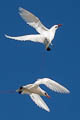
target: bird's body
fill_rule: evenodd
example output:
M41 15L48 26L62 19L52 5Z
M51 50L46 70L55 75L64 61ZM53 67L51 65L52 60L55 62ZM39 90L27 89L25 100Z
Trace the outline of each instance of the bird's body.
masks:
M49 48L49 44L50 46L53 39L54 39L55 33L59 26L60 28L61 24L55 25L53 26L49 29L44 26L41 22L38 17L35 16L30 12L22 8L19 8L20 13L19 11L19 13L21 17L25 20L25 22L31 26L36 29L36 31L40 34L31 35L27 35L15 37L10 37L12 36L4 35L8 38L22 41L28 41L39 42L44 44L47 50L51 50Z
M33 87L33 84L28 84L30 85L27 85L23 87L23 92L22 90L21 94L28 94L35 93L36 94L43 95L43 90L39 87Z
M56 92L63 93L69 93L69 90L58 83L48 78L44 78L42 79L38 79L35 83L26 85L25 86L21 86L18 90L15 91L18 92L21 94L28 94L35 103L40 107L44 109L49 112L50 111L48 107L45 102L44 102L40 96L46 96L47 98L51 98L50 97L46 91L45 92L42 88L41 89L39 85L42 84L46 85L48 88Z

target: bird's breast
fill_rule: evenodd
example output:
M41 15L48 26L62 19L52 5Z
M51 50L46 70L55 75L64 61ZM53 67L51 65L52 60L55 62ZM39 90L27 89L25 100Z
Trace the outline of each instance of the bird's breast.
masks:
M39 87L33 87L35 88L31 88L29 91L30 93L34 93L37 94L42 95L42 89Z
M54 38L55 34L51 31L49 31L51 30L47 31L43 33L44 36L48 41L50 44L51 42Z

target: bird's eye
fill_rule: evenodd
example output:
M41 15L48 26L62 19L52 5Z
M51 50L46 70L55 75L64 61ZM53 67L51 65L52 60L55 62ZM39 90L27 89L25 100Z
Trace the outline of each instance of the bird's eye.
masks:
M44 94L47 95L47 93Z
M55 26L55 28L58 28L58 26Z

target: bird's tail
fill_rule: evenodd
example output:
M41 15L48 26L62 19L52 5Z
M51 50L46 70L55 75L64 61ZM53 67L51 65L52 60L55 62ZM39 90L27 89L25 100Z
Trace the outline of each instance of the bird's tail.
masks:
M0 94L11 94L16 93L16 90L0 90Z

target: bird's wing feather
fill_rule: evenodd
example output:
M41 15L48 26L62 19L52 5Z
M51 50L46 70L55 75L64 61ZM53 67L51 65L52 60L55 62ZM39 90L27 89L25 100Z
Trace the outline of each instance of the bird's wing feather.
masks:
M46 104L41 97L37 94L31 93L33 94L30 94L31 99L35 102L35 105L36 103L39 107L44 109L49 112L50 110Z
M43 32L48 30L48 28L47 28L40 22L39 18L34 15L30 12L20 7L19 9L19 13L22 18L23 18L25 22L31 26L36 29L37 32L42 33L43 33Z
M14 37L6 35L5 36L5 37L16 40L23 41L30 41L37 42L44 43L44 39L43 35L27 35Z
M65 93L69 93L70 91L69 90L58 83L48 78L44 78L42 79L38 79L34 84L34 86L39 86L37 85L43 84L49 88L50 89L56 92Z

